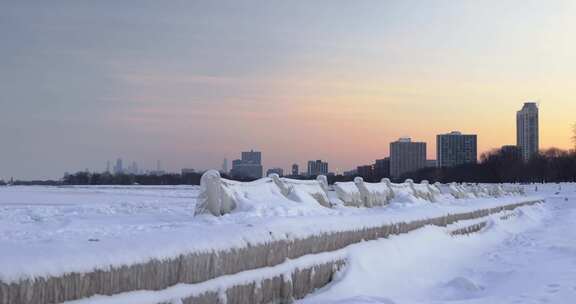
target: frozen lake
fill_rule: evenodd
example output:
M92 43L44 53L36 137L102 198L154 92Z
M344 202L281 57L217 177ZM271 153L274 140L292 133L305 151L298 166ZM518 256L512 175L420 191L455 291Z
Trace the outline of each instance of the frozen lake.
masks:
M142 262L154 258L174 257L185 252L242 246L272 239L358 228L390 222L430 217L451 212L461 212L518 201L519 197L464 199L433 203L393 203L389 206L369 209L345 207L329 208L312 208L283 206L244 210L220 217L207 215L193 216L199 187L187 186L148 187L144 186L96 186L92 187L0 187L0 279L6 282L34 276L60 275L67 272L83 271ZM347 250L350 262L333 283L301 301L307 303L539 303L546 301L562 303L576 295L576 232L572 232L576 221L576 187L572 185L525 186L529 197L547 197L548 203L543 206L522 207L518 217L503 224L489 227L472 236L450 237L439 227L427 227L409 234L350 246Z

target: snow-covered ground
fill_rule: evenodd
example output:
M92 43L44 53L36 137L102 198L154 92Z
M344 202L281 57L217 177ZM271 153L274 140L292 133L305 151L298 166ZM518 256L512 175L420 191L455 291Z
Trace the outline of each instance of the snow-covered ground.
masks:
M534 193L536 189L547 198L547 203L542 206L522 207L515 218L504 221L496 221L479 233L466 236L450 237L439 227L427 227L411 233L384 240L373 241L355 245L349 247L349 261L346 268L340 272L334 282L299 303L306 304L317 304L337 303L341 304L398 303L464 303L468 304L489 303L573 303L576 296L576 185L550 185L526 186L527 191Z
M311 236L326 232L351 230L444 215L448 213L466 212L537 198L508 196L499 198L457 199L433 203L418 200L412 203L394 202L389 206L372 208L358 208L339 206L332 208L287 200L282 204L266 203L219 217L208 215L193 216L200 188L190 186L164 187L126 186L94 186L90 187L0 187L0 281L13 282L23 278L38 276L60 275L70 272L86 272L94 270L149 261L154 258L160 259L176 257L184 253L216 250L262 243L272 240ZM266 201L266 197L248 192L243 199Z

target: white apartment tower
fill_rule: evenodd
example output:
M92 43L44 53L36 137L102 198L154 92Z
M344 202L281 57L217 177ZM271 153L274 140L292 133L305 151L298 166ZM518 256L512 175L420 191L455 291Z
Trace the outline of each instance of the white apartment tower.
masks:
M517 112L517 145L524 161L528 161L532 156L538 153L539 149L539 127L538 108L536 102L525 102L521 110Z

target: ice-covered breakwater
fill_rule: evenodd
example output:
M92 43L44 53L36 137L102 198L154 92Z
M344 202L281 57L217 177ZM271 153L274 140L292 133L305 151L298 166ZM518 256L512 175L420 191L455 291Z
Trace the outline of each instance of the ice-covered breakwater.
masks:
M31 259L3 255L0 264L0 303L56 303L98 295L110 295L139 290L166 290L180 283L195 284L207 284L220 278L241 276L247 272L276 267L284 274L274 274L269 285L249 284L231 280L245 287L235 289L231 286L210 294L227 295L229 303L248 303L235 301L234 290L248 288L254 299L259 299L259 293L267 294L261 301L282 299L286 297L297 297L303 292L274 290L262 290L261 286L282 286L285 290L296 286L320 286L328 280L333 265L341 265L341 258L332 258L331 254L351 244L408 232L430 224L444 226L461 220L477 218L539 202L540 198L523 196L503 189L502 196L496 198L479 191L475 195L470 186L456 185L434 186L438 190L434 195L435 202L416 196L410 185L392 184L394 195L387 200L387 208L350 208L331 187L322 186L322 181L305 182L284 180L284 188L277 185L273 177L252 183L220 182L230 183L217 191L228 191L231 214L218 218L200 214L190 220L196 223L197 236L192 231L175 229L169 232L175 238L168 243L162 239L144 246L150 253L129 258L132 247L127 244L115 243L119 248L109 249L105 238L85 248L87 257L83 264L67 263L46 251L27 252ZM285 204L290 207L304 205L326 212L252 221L248 223L232 222L238 214L253 212L256 204ZM318 277L303 275L294 268L285 269L285 259L295 260L317 254L329 254L330 259L314 260L307 265L307 271L317 266ZM379 183L366 186L373 192L391 195L380 190L383 186ZM174 249L167 253L157 254L156 247L171 245ZM90 256L90 251L106 255L105 250L111 251L105 259ZM37 249L47 245L41 242L32 244L31 248ZM51 268L43 267L42 259L51 264ZM319 200L328 199L329 207L322 204ZM205 293L181 297L196 298ZM373 203L364 207L376 207L380 205ZM12 266L25 261L30 264ZM287 273L293 274L293 279L287 278ZM462 197L456 200L453 192ZM201 192L201 202L206 199ZM297 277L299 281L288 283ZM342 188L352 188L347 184ZM463 198L464 193L471 198Z
M202 175L201 184L200 202L196 207L196 214L207 213L217 216L229 213L237 209L245 209L257 205L273 204L278 205L294 202L311 205L317 205L328 208L340 205L355 207L374 207L387 205L393 200L400 202L436 202L444 200L474 198L500 197L506 195L523 195L523 189L519 186L492 184L461 184L453 183L444 185L439 183L431 184L426 181L418 184L409 179L403 183L397 184L391 183L389 179L385 178L379 183L367 183L360 177L355 178L353 182L336 182L332 188L328 185L326 177L321 175L315 180L298 180L286 178L281 178L276 174L251 182L244 183L221 178L218 171L211 170Z

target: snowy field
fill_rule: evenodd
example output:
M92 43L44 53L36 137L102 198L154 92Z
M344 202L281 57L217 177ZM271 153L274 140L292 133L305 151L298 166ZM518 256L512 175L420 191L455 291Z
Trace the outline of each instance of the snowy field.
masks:
M95 264L111 262L107 257L114 256L120 261L129 262L137 256L145 255L146 244L154 244L157 240L176 241L169 238L167 232L185 227L192 220L199 187L187 186L167 186L141 187L119 186L69 187L16 187L0 187L0 278L5 281L29 274L58 274L63 271L75 269L85 269Z
M428 227L406 235L395 236L390 239L349 246L349 263L333 283L303 300L301 304L314 304L338 303L342 304L443 303L489 304L506 303L574 303L576 296L576 185L539 185L538 194L545 194L548 202L542 206L523 207L520 214L516 219L495 223L481 232L467 236L449 237L438 227ZM536 186L528 186L527 191L534 192Z
M331 208L296 203L292 206L270 204L262 208L243 209L220 217L193 214L200 188L188 186L144 187L95 187L0 187L0 281L11 282L27 277L57 275L77 271L89 271L98 268L144 262L152 258L174 257L184 252L243 246L269 240L318 234L327 231L340 231L460 212L517 202L519 197L510 197L449 200L435 203L423 202L393 202L388 206L368 209L339 206ZM344 252L349 262L331 284L304 299L302 303L571 303L576 293L576 185L542 185L525 187L529 195L521 199L546 198L547 204L519 208L511 220L492 221L488 227L476 234L452 237L441 227L426 227L408 234L349 246ZM90 299L81 303L93 303Z
M0 280L10 283L26 277L61 275L68 272L87 272L100 268L146 262L153 258L159 259L176 257L182 253L214 250L233 247L244 247L247 243L256 244L272 240L315 235L325 232L350 230L443 215L448 213L467 212L482 208L517 202L519 198L513 197L449 200L439 203L433 203L416 201L411 203L394 202L388 206L368 209L339 206L335 208L326 208L316 204L286 201L281 204L265 203L267 197L249 196L242 199L249 201L262 200L262 204L253 204L238 211L221 217L193 214L200 188L188 186L168 187L93 186L89 187L0 187Z

